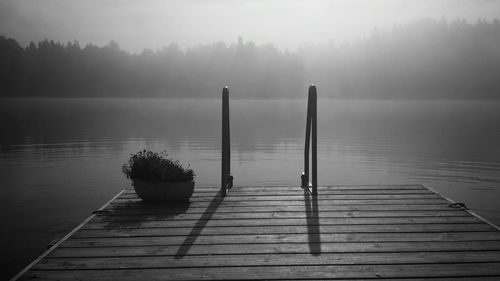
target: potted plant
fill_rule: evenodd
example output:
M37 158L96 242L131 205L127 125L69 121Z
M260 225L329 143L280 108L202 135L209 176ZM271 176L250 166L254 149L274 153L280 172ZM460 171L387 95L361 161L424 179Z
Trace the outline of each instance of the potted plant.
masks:
M183 168L179 161L174 161L167 158L168 154L165 151L160 153L143 150L131 155L129 161L122 166L122 170L126 177L132 181L135 191L139 197L145 201L162 202L187 202L192 195L194 190L194 178L195 176L192 169Z

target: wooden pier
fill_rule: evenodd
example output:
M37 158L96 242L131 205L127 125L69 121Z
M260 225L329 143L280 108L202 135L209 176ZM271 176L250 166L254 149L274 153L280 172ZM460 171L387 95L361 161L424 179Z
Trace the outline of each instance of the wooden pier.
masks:
M147 204L138 199L133 190L123 191L19 274L16 280L271 280L309 280L313 279L356 280L388 279L397 280L500 280L500 231L471 213L421 185L375 186L319 186L317 197L297 186L234 187L224 198L218 188L197 188L189 205L170 205Z

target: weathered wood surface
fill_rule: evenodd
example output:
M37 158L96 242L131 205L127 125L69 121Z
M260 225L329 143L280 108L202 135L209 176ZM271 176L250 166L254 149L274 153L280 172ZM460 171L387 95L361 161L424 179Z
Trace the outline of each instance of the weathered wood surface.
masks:
M306 193L299 187L280 186L260 187L234 187L226 198L220 198L216 188L197 188L190 204L170 206L143 203L133 191L127 190L95 215L68 238L58 244L21 276L20 280L260 280L296 280L329 279L340 280L372 280L384 278L394 280L500 280L500 231L465 210L448 207L450 202L420 185L374 186L331 186L318 188L319 195L316 199Z

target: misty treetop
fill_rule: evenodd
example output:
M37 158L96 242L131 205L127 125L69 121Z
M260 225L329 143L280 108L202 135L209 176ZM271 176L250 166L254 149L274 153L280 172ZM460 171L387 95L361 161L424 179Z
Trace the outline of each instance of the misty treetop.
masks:
M330 96L353 98L357 97L396 98L500 98L500 21L487 22L480 20L473 25L461 20L448 24L445 20L437 21L428 19L410 24L396 27L390 32L383 33L374 30L369 37L351 44L335 47L312 47L301 51L300 57L305 58L307 68L310 72L309 77L313 78L319 86L327 87Z
M269 44L258 46L252 42L245 42L241 39L230 45L220 42L209 45L202 45L184 50L173 44L160 50L145 49L141 54L132 54L122 50L114 40L102 48L91 44L81 47L77 41L64 44L46 40L23 47L14 40L0 36L0 96L59 97L153 97L218 98L222 87L228 84L231 88L231 96L239 98L290 98L305 97L308 83L317 84L320 97L361 98L500 98L500 22L496 20L489 22L480 20L473 24L461 20L450 23L427 19L409 24L395 27L389 32L373 31L368 37L349 44L321 46L308 45L301 48L296 52L282 51Z
M2 96L52 96L63 97L67 96L146 97L214 97L226 83L239 89L240 96L263 97L275 93L290 92L299 88L304 79L302 65L297 55L279 51L271 45L258 47L250 42L245 44L241 41L237 44L226 46L223 42L207 46L198 46L182 52L174 43L168 47L155 51L146 49L140 54L130 54L119 48L118 44L113 41L103 47L88 45L81 48L77 41L64 44L46 40L23 48L14 40L0 37L1 85Z

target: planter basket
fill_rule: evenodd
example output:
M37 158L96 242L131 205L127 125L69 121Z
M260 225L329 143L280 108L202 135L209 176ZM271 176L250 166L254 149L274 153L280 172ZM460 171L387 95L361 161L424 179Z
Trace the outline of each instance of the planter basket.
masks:
M134 179L133 184L135 191L139 197L145 201L156 202L187 202L192 195L194 191L194 181L180 182L176 183L168 182L150 182Z

